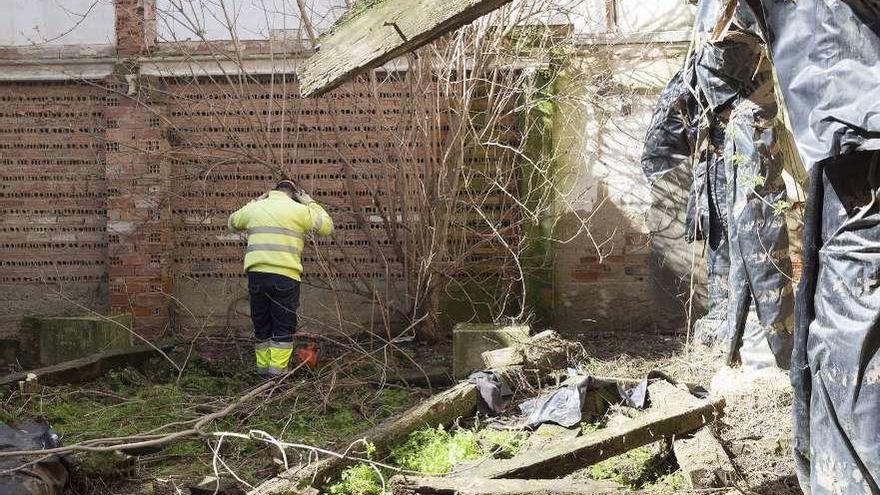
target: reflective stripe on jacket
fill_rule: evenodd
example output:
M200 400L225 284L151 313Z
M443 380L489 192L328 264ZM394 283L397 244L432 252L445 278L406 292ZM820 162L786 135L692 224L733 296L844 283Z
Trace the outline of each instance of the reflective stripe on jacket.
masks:
M250 202L229 217L228 226L232 231L248 231L248 245L244 260L244 270L279 274L301 281L302 266L301 255L304 245L305 234L313 231L323 236L329 235L333 230L333 221L321 206L315 202L305 205L295 201L282 191L271 191L266 198Z

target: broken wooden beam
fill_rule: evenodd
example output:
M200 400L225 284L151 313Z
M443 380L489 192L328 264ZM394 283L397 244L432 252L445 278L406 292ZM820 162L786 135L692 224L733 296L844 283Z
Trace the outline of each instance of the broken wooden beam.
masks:
M395 476L391 483L393 495L532 495L536 494L547 495L599 495L628 493L621 485L613 482L582 479L550 480L506 480L466 477L415 477Z
M473 471L472 475L490 478L526 478L547 479L566 475L585 467L641 446L694 431L715 420L723 414L724 399L701 400L663 380L648 385L652 404L642 416L613 428L606 428L539 451L529 452L511 459L487 462Z
M723 447L708 428L702 428L689 438L676 439L673 444L673 450L681 470L691 488L700 489L722 488L732 486L735 480L736 470Z
M183 339L170 339L151 346L143 345L129 348L109 350L74 360L64 362L50 366L11 374L0 379L0 387L17 386L18 381L27 380L29 375L35 375L40 384L50 386L84 382L96 379L113 369L139 364L160 355L159 350L165 352L183 343Z
M304 97L317 96L333 89L359 74L374 68L427 44L452 31L512 1L505 0L384 0L344 18L319 40L317 51L305 63L305 67L300 77L301 92Z

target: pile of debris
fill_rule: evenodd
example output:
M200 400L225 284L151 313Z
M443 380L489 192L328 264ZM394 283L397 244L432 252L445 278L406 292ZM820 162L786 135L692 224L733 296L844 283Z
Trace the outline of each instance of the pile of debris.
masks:
M551 331L545 331L509 348L485 352L483 357L487 370L480 372L365 433L361 443L370 443L371 459L383 459L413 432L426 426L449 425L480 412L497 417L506 427L534 431L520 452L508 459L490 459L454 469L448 476L396 475L390 481L394 495L427 494L498 495L539 493L544 494L621 493L624 487L612 482L565 478L587 467L645 445L663 441L671 447L688 482L694 488L731 487L734 469L722 446L706 426L724 414L724 399L711 397L698 385L677 383L662 373L651 373L639 380L590 376L570 366L583 360L582 348ZM288 493L316 493L349 466L358 462L357 456L349 453L312 462L308 458L253 490L252 495ZM542 394L519 404L519 414L503 417L510 409L511 398L524 390L543 390ZM612 416L604 428L582 434L581 424ZM612 411L624 410L628 413L612 415Z

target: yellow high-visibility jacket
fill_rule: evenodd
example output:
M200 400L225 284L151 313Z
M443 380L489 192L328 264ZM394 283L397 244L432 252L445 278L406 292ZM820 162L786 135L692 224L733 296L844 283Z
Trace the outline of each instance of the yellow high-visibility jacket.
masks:
M233 231L248 231L248 245L244 260L244 271L273 273L283 275L300 281L302 270L301 253L303 249L305 234L313 231L322 236L330 235L334 229L332 220L323 208L316 202L305 205L295 201L282 191L271 191L266 198L252 201L234 213L229 217L228 226Z

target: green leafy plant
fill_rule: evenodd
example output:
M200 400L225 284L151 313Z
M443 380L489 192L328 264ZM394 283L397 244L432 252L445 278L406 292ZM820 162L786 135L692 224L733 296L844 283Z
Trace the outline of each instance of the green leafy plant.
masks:
M777 201L772 204L773 213L777 215L783 214L791 208L791 203L783 199Z
M382 484L378 473L370 465L364 464L358 464L348 468L341 474L340 481L329 487L328 492L331 495L385 495L382 490Z
M742 153L735 153L731 158L731 163L738 167L749 163L750 161L749 157Z
M478 434L474 430L460 429L453 432L447 431L442 425L435 428L430 427L413 432L405 443L393 452L392 457L397 464L404 468L426 473L437 474L443 474L449 472L454 464L464 461L477 459L485 455L480 447Z

